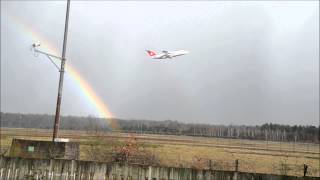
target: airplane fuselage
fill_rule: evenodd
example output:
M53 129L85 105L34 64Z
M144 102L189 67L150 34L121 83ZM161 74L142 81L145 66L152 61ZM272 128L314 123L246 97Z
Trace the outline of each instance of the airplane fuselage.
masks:
M185 55L189 53L188 51L184 50L179 50L175 51L163 51L160 53L158 53L158 54L152 51L146 51L148 52L150 57L154 59L166 59L175 57Z

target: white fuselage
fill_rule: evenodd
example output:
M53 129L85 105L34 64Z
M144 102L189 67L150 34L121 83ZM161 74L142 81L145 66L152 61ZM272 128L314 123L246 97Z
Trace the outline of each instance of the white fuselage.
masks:
M160 53L153 56L151 57L154 59L164 59L171 58L184 55L189 53L188 51L184 50L179 50L175 51L163 51Z

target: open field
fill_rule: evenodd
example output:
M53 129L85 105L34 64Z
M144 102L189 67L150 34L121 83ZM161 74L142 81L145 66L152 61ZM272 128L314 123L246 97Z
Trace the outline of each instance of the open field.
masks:
M320 159L319 144L272 142L234 139L212 138L200 137L178 136L143 134L112 133L92 132L80 131L62 130L59 137L69 138L73 141L80 141L80 158L84 160L90 159L88 152L93 146L98 150L103 150L103 154L110 152L115 145L125 141L130 137L134 136L138 143L143 144L144 148L157 157L162 165L167 166L189 166L198 161L206 160L210 159L222 169L230 170L234 170L234 160L239 159L239 171L251 172L294 175L303 176L303 163L309 166L308 171L308 175L316 176L320 176ZM13 138L35 139L44 140L51 140L52 130L42 129L29 129L7 128L1 128L1 150L3 151L9 148Z

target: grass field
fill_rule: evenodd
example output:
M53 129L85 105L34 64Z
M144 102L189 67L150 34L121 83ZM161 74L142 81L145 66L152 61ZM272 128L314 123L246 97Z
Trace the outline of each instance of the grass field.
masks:
M167 166L189 166L195 163L210 159L218 167L225 170L234 170L234 163L236 159L239 161L239 171L278 174L283 174L301 176L303 175L303 163L309 166L308 171L308 175L313 176L320 176L320 150L318 144L271 142L251 140L230 139L216 138L164 135L138 134L116 133L109 133L63 130L60 133L60 137L68 138L74 141L80 142L80 159L85 160L90 159L88 152L90 148L97 147L104 150L102 154L106 154L106 152L111 152L111 149L117 144L122 143L132 136L136 138L138 143L143 144L145 149L156 156L162 165ZM52 130L39 129L1 128L1 151L5 151L10 148L11 142L13 138L35 139L42 140L51 140Z

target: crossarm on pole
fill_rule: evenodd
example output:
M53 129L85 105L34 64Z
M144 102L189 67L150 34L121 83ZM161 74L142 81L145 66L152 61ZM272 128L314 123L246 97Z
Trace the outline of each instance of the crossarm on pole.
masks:
M51 54L37 49L34 47L34 52L39 53L46 55L46 56L56 68L60 71L61 71L60 67L56 64L52 58L58 59L58 60L62 61L62 58L58 56L54 55Z
M53 63L56 68L60 71L60 69L58 65L57 65L49 55L46 55L51 62Z
M43 51L39 50L35 48L34 47L34 51L38 53L41 53L54 58L61 60L62 58L58 56L47 53Z

